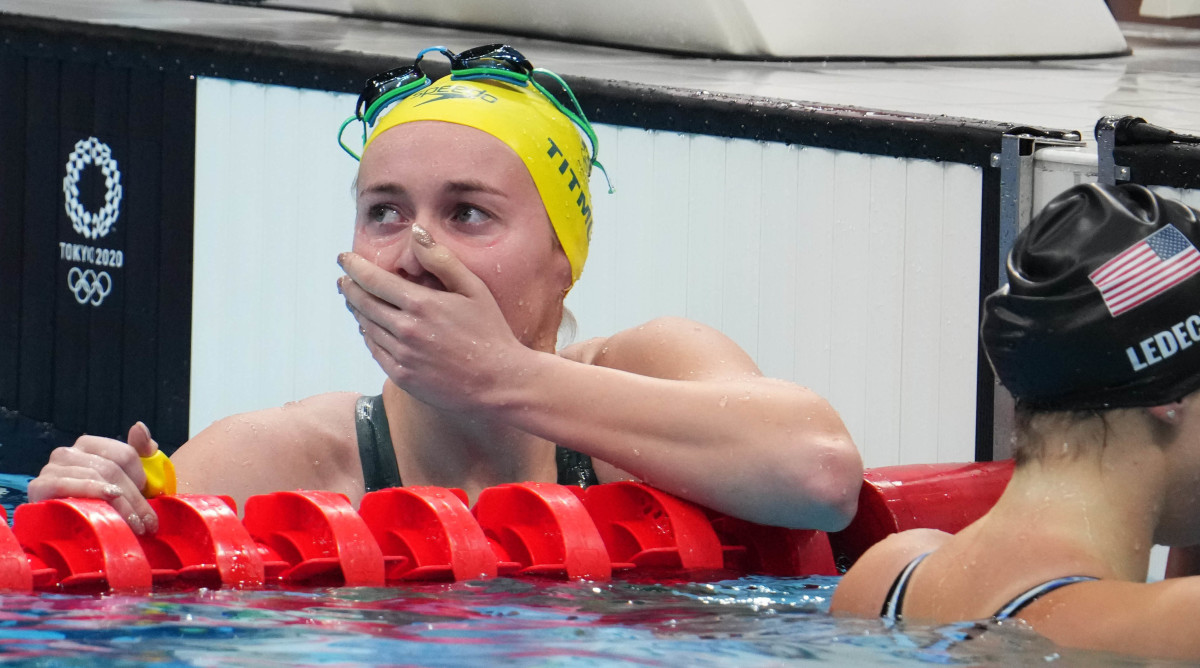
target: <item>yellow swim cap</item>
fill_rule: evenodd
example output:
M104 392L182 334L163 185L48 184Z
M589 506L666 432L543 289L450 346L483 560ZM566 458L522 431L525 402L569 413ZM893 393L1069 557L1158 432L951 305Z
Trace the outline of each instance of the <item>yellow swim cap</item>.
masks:
M426 120L449 122L479 129L495 137L510 147L525 164L534 181L554 230L571 266L573 283L579 278L587 256L593 218L589 185L591 162L588 148L574 123L533 86L521 87L490 80L453 81L447 76L395 103L370 129L365 148L382 132L401 123Z

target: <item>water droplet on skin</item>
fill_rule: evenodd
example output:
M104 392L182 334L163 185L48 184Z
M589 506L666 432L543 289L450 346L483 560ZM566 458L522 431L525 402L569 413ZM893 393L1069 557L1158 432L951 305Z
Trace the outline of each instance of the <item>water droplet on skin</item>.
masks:
M640 450L635 448L632 452L634 456L640 456Z
M436 339L436 334L431 332L428 336L428 339L431 340L431 341Z
M501 266L498 262L495 266L495 272L498 274L502 272L502 270Z
M728 403L728 399L727 394L726 396L722 396L718 403L719 407L723 408L726 407L727 403Z

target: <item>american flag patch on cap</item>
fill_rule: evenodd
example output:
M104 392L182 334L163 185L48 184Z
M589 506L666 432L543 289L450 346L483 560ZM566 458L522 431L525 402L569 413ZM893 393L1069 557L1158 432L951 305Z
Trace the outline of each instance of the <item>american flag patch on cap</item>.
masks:
M1200 272L1200 252L1176 227L1168 224L1151 235L1126 249L1089 274L1089 278L1099 291L1110 313L1116 317L1146 302Z

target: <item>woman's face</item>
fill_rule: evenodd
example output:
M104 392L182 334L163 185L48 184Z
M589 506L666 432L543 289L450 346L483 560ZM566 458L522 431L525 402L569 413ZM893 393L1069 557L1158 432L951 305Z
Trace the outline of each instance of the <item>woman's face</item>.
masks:
M417 222L456 255L462 263L489 287L515 336L528 347L552 352L561 317L563 296L570 285L571 269L558 244L535 185L523 162L505 143L475 128L436 121L418 121L395 126L376 137L363 156L358 173L356 217L353 251L407 280L441 290L442 282L422 267L412 252L411 225Z

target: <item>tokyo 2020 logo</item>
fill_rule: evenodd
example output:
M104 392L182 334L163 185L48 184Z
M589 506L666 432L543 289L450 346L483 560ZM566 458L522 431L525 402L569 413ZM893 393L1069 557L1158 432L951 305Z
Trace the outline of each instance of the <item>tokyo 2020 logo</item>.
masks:
M62 182L65 210L75 232L89 240L98 241L111 232L120 214L120 206L124 194L119 167L109 146L95 137L77 141L66 162L66 174ZM67 275L67 287L79 304L90 304L98 307L111 292L114 281L107 271L71 267ZM123 265L125 255L121 251L94 247L89 245L60 242L60 259L118 268ZM104 177L105 189L104 203L98 211L90 211L80 201L79 183L83 172L88 166L98 167Z
M107 235L118 218L123 191L120 171L109 146L93 137L76 142L74 150L68 158L63 185L66 211L75 231L88 239L98 239ZM82 171L88 165L95 165L100 168L105 180L106 191L104 205L98 212L88 211L80 202L78 185Z

